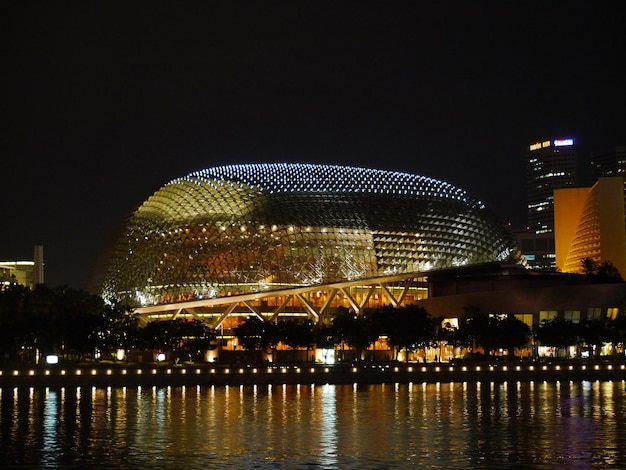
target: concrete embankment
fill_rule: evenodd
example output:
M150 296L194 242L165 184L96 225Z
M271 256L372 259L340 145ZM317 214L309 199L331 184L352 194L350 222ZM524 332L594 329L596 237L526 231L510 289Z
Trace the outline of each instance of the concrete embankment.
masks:
M476 382L480 381L495 382L511 381L604 380L626 380L626 365L607 363L534 363L512 364L388 364L365 363L352 365L240 366L187 365L174 367L160 366L104 366L100 364L92 366L35 368L31 369L0 369L0 387L54 387L87 386L101 387L112 386L164 386L199 385L204 386L288 384L416 383L431 382Z

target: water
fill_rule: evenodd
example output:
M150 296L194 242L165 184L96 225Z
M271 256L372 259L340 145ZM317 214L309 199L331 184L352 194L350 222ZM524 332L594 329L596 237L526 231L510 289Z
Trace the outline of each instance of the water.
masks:
M42 388L1 389L0 466L4 468L174 468L187 470L213 468L305 469L468 468L626 468L626 382L542 382L355 385L301 385L222 387Z

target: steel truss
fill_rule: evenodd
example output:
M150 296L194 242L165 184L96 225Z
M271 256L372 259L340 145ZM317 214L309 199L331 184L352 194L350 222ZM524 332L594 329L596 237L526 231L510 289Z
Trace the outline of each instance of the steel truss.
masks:
M179 318L195 319L204 321L216 330L220 329L228 317L254 315L265 321L277 321L282 316L305 316L315 323L322 322L330 310L334 300L359 315L371 304L372 298L379 293L387 300L380 303L396 307L403 305L408 294L413 290L428 288L422 274L418 273L405 274L350 281L243 294L137 308L133 311L146 323L157 320L171 320ZM358 296L354 295L355 288L364 291ZM315 293L325 293L318 298Z

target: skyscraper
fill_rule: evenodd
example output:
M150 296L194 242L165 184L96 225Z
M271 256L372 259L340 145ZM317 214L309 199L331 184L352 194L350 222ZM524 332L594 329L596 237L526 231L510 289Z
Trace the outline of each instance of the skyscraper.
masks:
M626 189L622 175L607 177L601 177L592 187L563 189L555 191L555 222L557 265L562 272L582 272L582 261L588 258L597 263L610 261L623 276L626 272Z
M527 195L528 227L532 234L548 234L554 231L554 190L573 187L577 187L577 162L575 142L573 138L564 138L536 142L530 145L527 160Z
M606 177L622 175L626 175L626 145L622 145L613 148L607 151L597 153L592 156L591 167L592 178L594 183L601 177Z
M554 212L554 197L553 193L555 189L577 187L577 163L574 139L570 138L558 139L538 141L529 146L527 157L527 229L516 234L517 241L530 267L543 269L555 267Z

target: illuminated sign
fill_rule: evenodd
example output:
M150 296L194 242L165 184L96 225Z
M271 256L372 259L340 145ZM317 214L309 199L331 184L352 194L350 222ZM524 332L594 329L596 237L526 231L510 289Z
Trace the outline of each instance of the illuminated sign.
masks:
M574 145L574 139L570 138L565 138L567 139L555 139L553 143L555 147L562 146L570 146Z
M537 142L535 143L530 145L529 148L530 151L538 150L539 149L548 147L551 145L551 141L547 140L549 141Z

